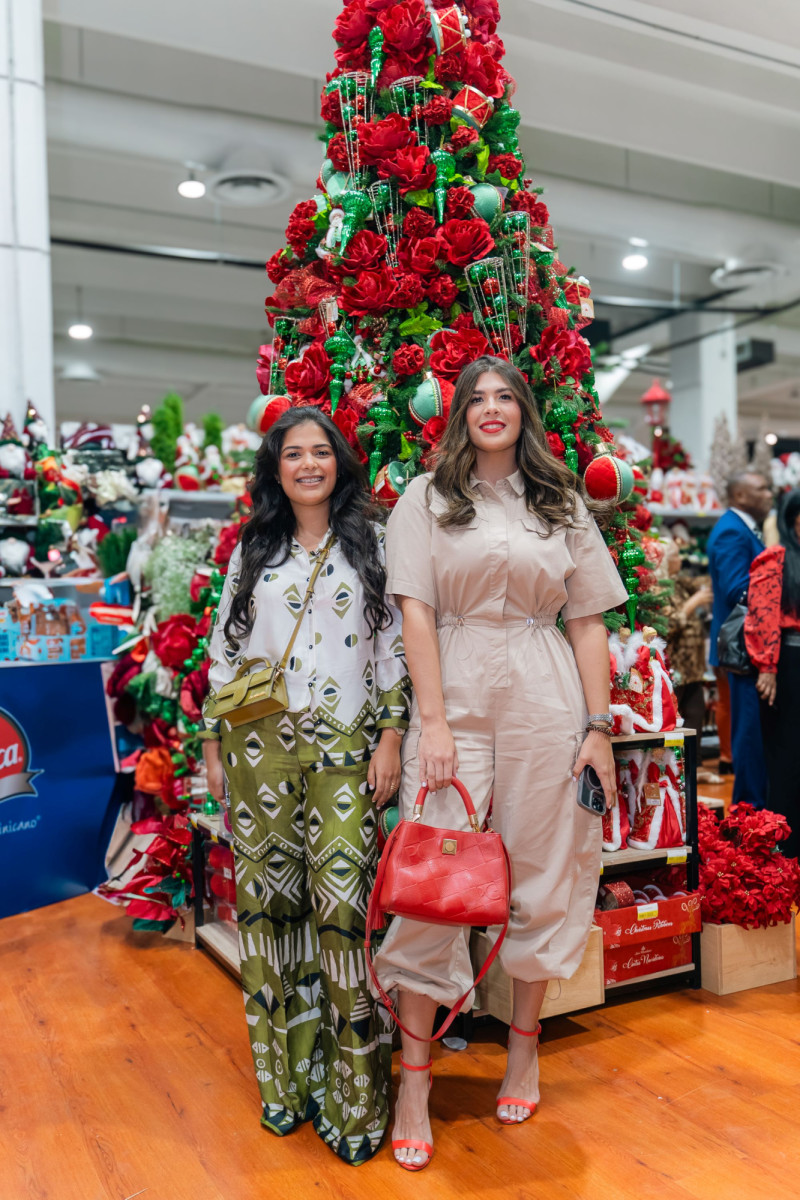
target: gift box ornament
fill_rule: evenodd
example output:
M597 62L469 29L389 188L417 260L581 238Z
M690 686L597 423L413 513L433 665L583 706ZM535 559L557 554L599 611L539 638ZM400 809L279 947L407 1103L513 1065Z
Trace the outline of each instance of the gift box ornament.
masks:
M477 130L482 129L492 115L494 106L492 100L479 90L471 85L466 85L458 91L453 99L453 106L452 115Z

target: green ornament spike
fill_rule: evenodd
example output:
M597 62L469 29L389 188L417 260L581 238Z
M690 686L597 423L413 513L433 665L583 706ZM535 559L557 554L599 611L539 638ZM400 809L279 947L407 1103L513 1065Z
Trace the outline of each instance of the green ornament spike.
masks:
M384 56L383 50L384 44L384 34L380 26L376 26L370 31L368 39L371 54L370 63L371 79L373 86L377 86L377 82L383 66Z
M448 185L454 176L456 167L455 158L443 149L434 149L430 156L436 168L436 179L434 189L434 197L437 221L440 225L444 223L444 216Z
M344 256L349 241L357 231L372 214L372 206L369 196L363 192L348 189L342 193L338 200L338 204L343 210L345 214L342 224L340 240L338 249L340 256Z
M350 336L343 330L338 330L327 339L324 344L325 351L332 359L331 369L332 381L330 385L331 413L335 413L341 398L348 364L351 358L355 348Z
M626 608L630 630L634 632L638 602L638 590L639 578L636 568L644 564L645 560L645 553L641 546L629 537L621 549L619 556L619 564L625 585L628 591L628 598L626 602Z

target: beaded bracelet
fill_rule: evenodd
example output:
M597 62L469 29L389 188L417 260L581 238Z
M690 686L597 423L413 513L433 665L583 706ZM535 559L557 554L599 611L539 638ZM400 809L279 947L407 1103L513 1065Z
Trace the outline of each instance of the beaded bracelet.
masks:
M612 731L612 727L604 724L592 724L590 721L585 728L585 732L596 732L610 739L613 736Z

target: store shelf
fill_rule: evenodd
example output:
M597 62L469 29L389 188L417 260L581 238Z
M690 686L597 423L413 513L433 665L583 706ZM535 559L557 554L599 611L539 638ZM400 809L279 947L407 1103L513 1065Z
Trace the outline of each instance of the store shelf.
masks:
M722 509L709 512L695 509L690 507L676 508L652 502L648 502L646 506L653 515L679 520L712 523L716 522L726 510Z
M235 976L240 977L241 972L238 941L238 937L235 929L226 923L219 922L201 925L195 929L196 944L202 945L206 949L226 967Z
M190 824L196 828L202 830L210 835L212 841L229 845L232 840L232 834L226 829L221 815L210 816L203 813L196 812L191 814L189 818Z
M622 735L615 735L611 737L611 742L616 745L631 744L643 744L663 741L667 743L679 744L687 737L696 737L696 729L681 728L676 730L657 732L644 732Z
M626 848L615 851L604 852L602 856L602 869L613 866L623 866L647 861L660 860L666 861L670 856L685 855L685 858L676 858L676 861L688 861L692 853L692 847L687 845L682 847L643 849Z
M673 976L688 974L695 970L694 962L662 971L640 976L630 979L605 984L605 988L606 992L628 987L634 984L643 984Z

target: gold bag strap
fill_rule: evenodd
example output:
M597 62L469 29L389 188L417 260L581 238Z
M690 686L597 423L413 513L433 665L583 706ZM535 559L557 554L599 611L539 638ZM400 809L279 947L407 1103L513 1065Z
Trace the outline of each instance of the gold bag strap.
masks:
M318 557L316 564L312 572L306 592L292 633L283 656L275 671L276 678L284 673L305 612L306 607L312 595L317 579L331 549L334 541L334 536L331 532Z

